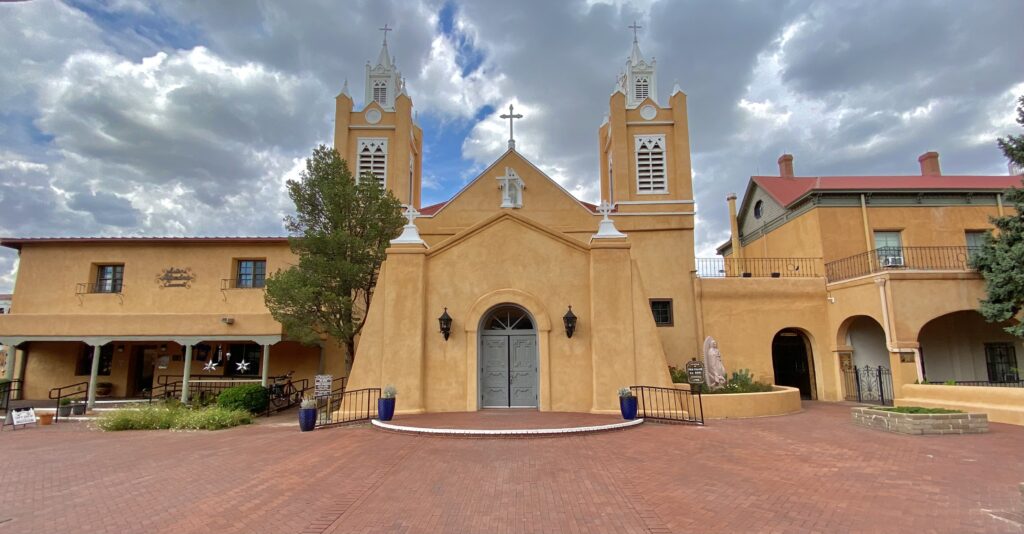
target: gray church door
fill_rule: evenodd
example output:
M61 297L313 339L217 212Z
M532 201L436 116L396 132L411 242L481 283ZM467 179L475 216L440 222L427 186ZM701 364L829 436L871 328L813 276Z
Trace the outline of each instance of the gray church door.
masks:
M479 384L481 408L533 408L538 406L538 362L537 337L532 320L526 312L516 307L507 306L496 309L485 318L480 334L479 367L480 377Z

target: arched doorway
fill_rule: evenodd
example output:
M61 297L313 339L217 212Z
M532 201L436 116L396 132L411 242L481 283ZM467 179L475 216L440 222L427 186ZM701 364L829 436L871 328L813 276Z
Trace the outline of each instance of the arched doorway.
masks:
M799 388L802 399L816 399L816 391L813 367L813 361L809 344L805 335L797 329L784 329L776 334L772 343L772 359L776 385Z
M534 319L524 309L511 305L500 305L484 316L479 333L479 350L478 354L480 403L480 408L534 408L538 407L539 375L537 334Z
M980 385L997 385L1024 384L1020 370L1024 361L1024 341L1009 334L1003 328L1005 324L988 323L977 310L964 310L943 315L931 320L922 327L918 335L920 345L921 365L926 382L953 382Z

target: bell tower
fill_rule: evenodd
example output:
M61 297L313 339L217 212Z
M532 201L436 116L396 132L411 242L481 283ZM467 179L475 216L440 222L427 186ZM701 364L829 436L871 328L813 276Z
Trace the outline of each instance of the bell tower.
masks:
M692 211L693 196L686 96L677 85L673 88L665 107L658 103L656 62L653 57L647 62L640 49L636 31L641 28L635 23L629 27L635 32L631 52L626 62L624 71L619 75L609 103L609 113L599 130L599 143L602 201L618 204L619 211L670 212Z
M361 109L356 109L346 81L341 92L336 98L335 132L334 139L335 148L348 163L350 169L360 180L369 178L377 180L381 185L390 189L403 204L420 208L422 159L422 130L413 122L412 101L406 91L405 81L388 49L387 33L394 30L386 25L381 30L384 36L376 65L366 64L364 101Z

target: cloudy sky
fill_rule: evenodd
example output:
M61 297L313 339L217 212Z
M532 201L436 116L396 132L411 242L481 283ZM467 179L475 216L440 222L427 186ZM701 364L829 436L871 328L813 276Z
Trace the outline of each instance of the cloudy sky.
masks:
M1013 120L1016 95L1024 94L1024 48L1018 34L1024 10L1022 1L648 1L335 1L331 0L146 2L142 0L74 1L0 2L0 236L148 235L283 235L281 220L291 207L283 187L315 145L331 141L335 96L347 78L359 105L366 61L377 57L384 22L396 30L388 37L425 132L424 204L446 199L504 151L505 125L497 116L512 101L526 117L517 126L518 149L581 199L597 197L597 129L631 44L630 22L639 20L641 50L657 59L661 103L676 81L688 95L698 217L697 254L706 257L727 235L725 194L742 191L750 174L775 174L778 154L792 152L798 175L916 173L919 153L938 150L946 174L1006 174L1006 164L994 143L997 136L1020 132ZM16 254L0 251L0 292L12 288Z

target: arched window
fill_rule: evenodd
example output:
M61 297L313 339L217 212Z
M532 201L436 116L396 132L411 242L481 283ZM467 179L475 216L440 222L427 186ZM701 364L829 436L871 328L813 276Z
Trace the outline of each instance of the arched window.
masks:
M665 135L637 135L635 138L637 182L637 192L643 194L663 194L668 192L665 159Z
M500 331L513 330L530 330L534 329L532 321L527 313L518 307L510 306L504 306L493 311L488 317L485 322L485 330L496 330Z
M383 80L378 80L373 82L373 100L379 104L383 106L387 105L387 82Z
M755 219L760 219L763 215L763 200L758 200L754 206L754 215Z
M649 97L649 81L647 77L637 77L635 83L635 99L638 103Z

